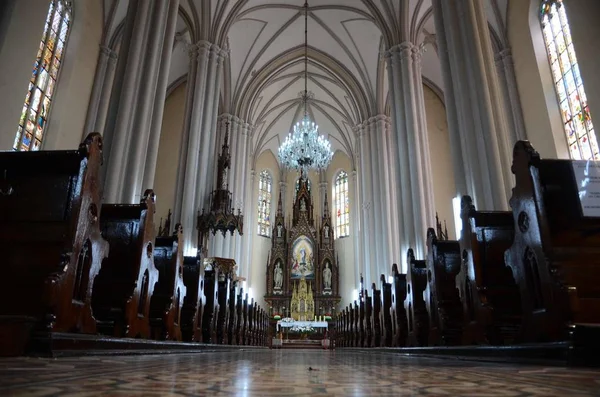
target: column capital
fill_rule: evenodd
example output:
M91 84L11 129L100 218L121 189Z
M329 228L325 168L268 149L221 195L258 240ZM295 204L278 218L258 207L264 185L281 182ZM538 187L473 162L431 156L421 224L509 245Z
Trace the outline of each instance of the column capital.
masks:
M116 62L118 57L118 56L117 52L113 50L109 47L107 46L101 45L99 46L100 50L100 53L105 56L108 57L108 61L111 62Z
M494 54L494 58L497 63L500 62L512 62L512 52L510 47L507 47L498 52L498 53Z

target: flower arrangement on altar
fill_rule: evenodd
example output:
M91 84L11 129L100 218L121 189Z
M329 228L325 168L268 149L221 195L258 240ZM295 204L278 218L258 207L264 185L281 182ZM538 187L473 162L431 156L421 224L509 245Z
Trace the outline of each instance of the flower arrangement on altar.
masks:
M295 320L294 319L290 317L288 317L281 319L280 323L293 323Z
M304 334L311 334L316 332L316 331L312 326L308 325L306 326L293 326L290 330L289 332L293 333Z

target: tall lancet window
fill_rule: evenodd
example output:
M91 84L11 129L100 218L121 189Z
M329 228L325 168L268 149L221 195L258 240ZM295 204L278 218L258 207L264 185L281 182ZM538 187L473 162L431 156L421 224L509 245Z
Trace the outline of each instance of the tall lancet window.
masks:
M71 1L63 0L51 0L42 37L34 64L33 69L13 146L13 150L24 151L36 151L40 149L44 136L51 104L64 54L65 46L72 21Z
M259 175L258 211L258 234L264 236L269 237L271 232L270 214L271 210L272 186L272 178L270 174L267 170L263 170Z
M344 171L340 171L335 180L334 191L334 198L336 215L335 228L335 238L337 238L349 236L349 206L348 183L348 174Z
M541 4L541 21L543 33L562 116L567 141L571 158L581 160L600 160L599 150L583 84L578 65L577 59L572 41L567 15L562 0L544 0Z

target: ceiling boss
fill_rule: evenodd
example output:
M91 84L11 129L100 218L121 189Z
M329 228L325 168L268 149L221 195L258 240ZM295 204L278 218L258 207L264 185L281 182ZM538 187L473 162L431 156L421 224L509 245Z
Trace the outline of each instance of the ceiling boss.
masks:
M329 164L333 155L329 141L322 135L318 134L318 125L311 120L308 113L307 102L314 94L307 90L308 73L307 69L308 65L307 23L308 19L308 1L304 5L305 13L305 37L304 50L305 48L304 61L305 65L304 72L304 81L305 85L304 90L301 94L304 106L304 118L294 126L292 131L286 138L279 148L278 155L281 164L287 168L299 170L304 176L309 169L325 169Z

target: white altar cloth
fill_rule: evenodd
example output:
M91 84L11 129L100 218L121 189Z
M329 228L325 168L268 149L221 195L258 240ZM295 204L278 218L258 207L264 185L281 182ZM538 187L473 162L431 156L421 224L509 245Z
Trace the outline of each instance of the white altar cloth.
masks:
M311 325L314 328L328 328L328 322L326 321L303 321L285 322L281 322L281 320L277 322L277 331L279 331L280 327L283 328L291 328L295 326L303 327Z

